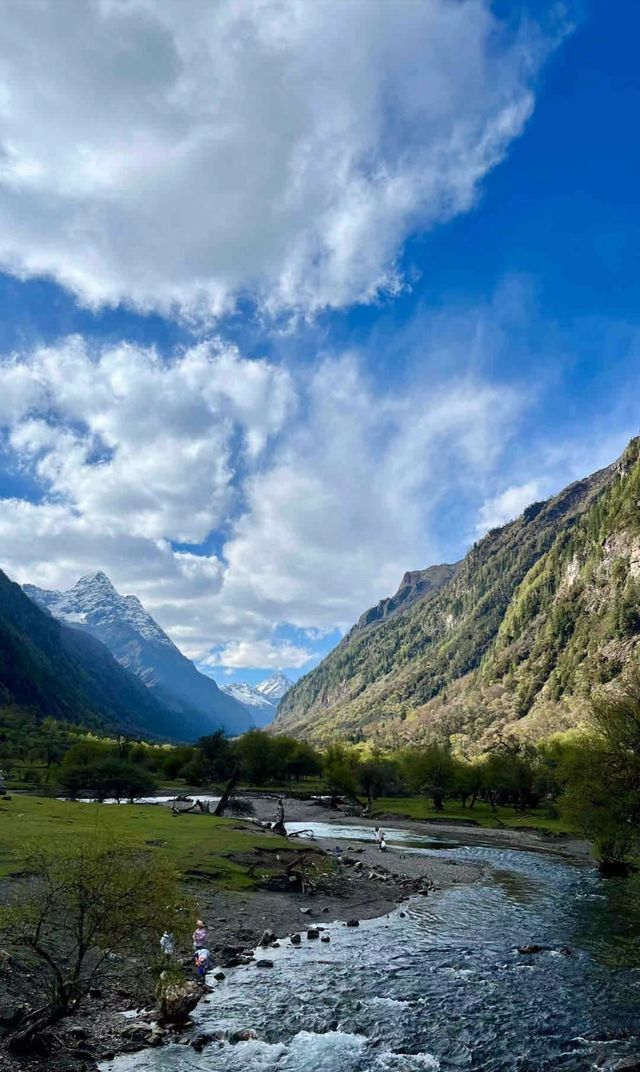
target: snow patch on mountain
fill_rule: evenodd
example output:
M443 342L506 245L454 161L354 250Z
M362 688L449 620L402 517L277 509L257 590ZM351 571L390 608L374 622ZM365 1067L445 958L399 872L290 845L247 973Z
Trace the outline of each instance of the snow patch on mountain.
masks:
M230 696L250 710L257 725L267 725L275 716L279 702L293 684L284 674L277 673L262 681L254 687L245 682L230 683L221 687L223 692Z
M82 624L90 626L99 624L103 627L126 624L146 640L172 648L176 647L167 635L144 608L137 597L133 595L121 596L104 573L100 571L95 574L82 576L72 588L64 592L50 591L31 585L24 585L24 590L28 596L48 609L53 616L70 624Z
M276 673L258 684L256 687L256 691L276 704L280 701L293 685L293 682L282 673Z
M233 683L221 686L223 692L231 696L239 702L244 704L245 706L266 709L273 712L275 706L267 697L263 697L258 691L245 682Z
M104 643L120 664L141 679L182 722L191 739L221 727L230 733L244 732L254 724L246 704L238 703L233 696L223 693L211 678L199 672L193 663L187 659L134 595L120 595L103 571L81 577L70 590L62 592L45 590L32 585L23 586L26 594L35 602L49 611L53 617L90 633Z

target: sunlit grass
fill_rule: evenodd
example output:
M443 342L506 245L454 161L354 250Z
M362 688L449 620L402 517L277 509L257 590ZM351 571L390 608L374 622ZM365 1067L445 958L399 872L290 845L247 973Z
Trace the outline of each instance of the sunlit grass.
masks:
M370 814L374 816L385 813L397 815L417 820L448 819L456 823L462 820L472 821L484 828L533 828L556 834L572 834L576 832L563 818L550 816L544 807L519 812L511 807L498 807L494 810L485 801L477 801L473 808L463 808L461 802L454 800L446 800L442 811L438 812L433 807L430 799L425 797L400 797L396 798L380 798L374 802Z
M127 844L166 854L178 871L187 876L191 873L226 888L243 888L252 886L261 875L271 870L268 864L257 868L255 876L248 874L248 865L231 858L261 850L275 853L280 848L290 847L285 839L261 832L232 819L218 819L205 814L173 815L168 807L143 805L110 805L60 801L48 798L21 795L0 803L0 876L6 876L17 870L20 852L33 839L51 844L67 844L71 839L86 840L107 832Z

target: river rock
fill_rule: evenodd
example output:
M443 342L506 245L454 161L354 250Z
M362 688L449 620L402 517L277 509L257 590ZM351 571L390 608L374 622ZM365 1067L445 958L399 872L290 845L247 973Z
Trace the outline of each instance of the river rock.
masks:
M330 941L330 935L326 933L325 933L321 935L321 941L325 943L331 942Z
M301 935L298 933L296 933L290 936L290 938L291 944L296 945L300 945L301 943Z
M147 1040L153 1030L153 1025L149 1023L133 1023L124 1028L122 1033L128 1042L142 1046L147 1045Z
M152 1029L147 1036L146 1041L147 1046L154 1048L164 1045L167 1040L167 1032L158 1026L156 1024Z
M259 946L266 947L272 944L275 940L275 935L272 929L265 929L260 939Z
M30 1010L30 1006L23 1003L12 1003L0 1006L0 1027L7 1030L12 1030L18 1026L25 1016Z
M217 981L223 981L226 977L224 972L223 971L219 971L214 974L214 979Z
M231 1033L228 1037L229 1043L234 1044L241 1042L256 1040L260 1037L256 1031L252 1029L242 1029Z
M359 927L360 923L361 922L357 919L350 919L346 921L346 926L349 927Z
M191 1041L191 1046L196 1052L200 1052L211 1042L216 1040L216 1034L209 1032L201 1031Z
M216 954L216 960L221 967L232 967L237 966L242 962L240 958L244 951L242 946L235 946L227 945L218 950Z
M274 963L272 960L263 958L256 961L256 967L261 968L274 968Z
M536 954L545 950L545 946L534 944L530 944L517 947L517 953L524 955L529 955Z
M189 1018L190 1014L197 1005L202 994L196 983L190 980L186 980L175 983L163 984L161 979L159 990L159 1019L162 1024L170 1024L174 1026L182 1026Z

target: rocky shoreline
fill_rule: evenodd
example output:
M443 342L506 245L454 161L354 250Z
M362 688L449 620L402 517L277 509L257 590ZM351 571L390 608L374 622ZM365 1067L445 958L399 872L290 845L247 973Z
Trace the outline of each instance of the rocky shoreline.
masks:
M356 927L361 920L387 915L410 896L422 896L454 884L472 884L482 878L484 868L475 862L457 861L418 854L395 843L385 855L379 852L373 838L374 821L332 812L314 802L287 801L287 822L321 822L336 826L337 837L313 842L314 853L332 861L329 877L315 890L306 893L260 888L248 891L218 891L207 882L192 882L187 886L208 926L215 970L207 977L212 986L216 985L215 972L254 960L265 932L268 937L256 959L268 962L267 948L274 940L311 940L320 935L322 923L342 921ZM52 1045L46 1055L12 1055L0 1049L1 1072L40 1072L46 1066L48 1072L96 1072L99 1062L177 1039L200 1049L207 1042L190 1029L189 1013L195 1006L198 996L188 982L188 959L185 963L184 1013L159 1027L152 979L145 963L123 965L120 982L108 992L95 991L90 1002L77 1015L55 1026ZM586 859L588 850L584 843L564 842L550 847L546 839L530 832L464 829L465 843L477 841L514 848L551 852ZM12 978L12 965L5 961L0 974L0 1027L6 1028L22 1002L29 1001L28 980ZM390 819L384 823L387 830L409 826L417 834L455 836L456 827ZM339 837L339 828L352 822L372 828L372 842L356 841ZM273 799L253 800L257 822L273 818ZM310 930L317 932L309 939L303 936Z

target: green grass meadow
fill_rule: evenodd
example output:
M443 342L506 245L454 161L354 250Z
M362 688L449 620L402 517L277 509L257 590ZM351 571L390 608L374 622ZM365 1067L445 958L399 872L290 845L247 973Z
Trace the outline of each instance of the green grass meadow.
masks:
M250 888L264 875L280 870L274 859L274 867L269 862L279 850L292 850L286 839L251 829L250 825L231 819L218 819L208 815L194 814L175 816L168 807L143 805L110 805L63 801L15 794L10 800L0 800L0 878L15 873L19 868L19 856L29 844L36 841L50 845L66 845L70 840L87 841L100 836L111 836L129 845L164 854L182 875L213 881L219 887L234 889ZM251 869L251 853L258 863Z
M372 817L383 814L395 815L414 820L436 820L458 822L462 820L473 820L478 826L488 828L534 829L553 834L572 834L576 832L563 818L549 816L544 808L538 808L520 813L511 807L498 807L493 810L487 802L477 801L473 808L463 808L459 801L445 800L443 810L439 812L433 808L430 799L423 797L398 797L396 798L380 798L375 801L370 812Z

